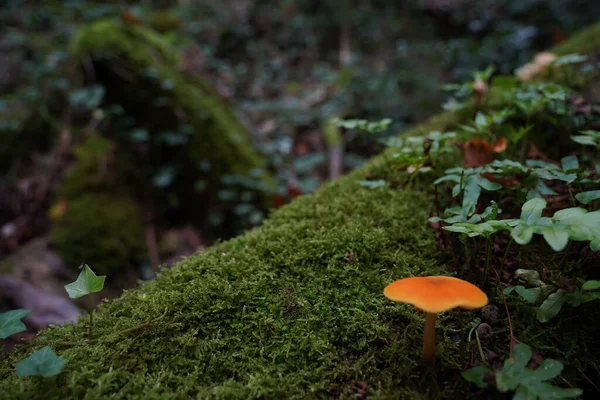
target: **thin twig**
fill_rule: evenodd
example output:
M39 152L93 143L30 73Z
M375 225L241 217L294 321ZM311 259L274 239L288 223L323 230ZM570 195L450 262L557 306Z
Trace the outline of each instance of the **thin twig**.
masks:
M580 368L577 368L578 370L584 378L596 391L600 393L600 388L594 384L594 382L590 380Z

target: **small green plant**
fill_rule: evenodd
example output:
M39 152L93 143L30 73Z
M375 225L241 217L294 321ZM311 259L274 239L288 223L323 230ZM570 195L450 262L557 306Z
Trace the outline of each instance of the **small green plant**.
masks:
M600 150L600 131L594 130L584 130L579 132L582 134L580 135L571 136L571 139L576 142L583 145L596 147L596 149Z
M515 346L511 357L504 362L503 370L494 370L488 367L480 366L467 370L462 374L465 379L481 388L487 387L486 376L490 375L494 376L497 389L502 392L515 391L513 400L562 399L577 397L583 393L582 389L574 388L561 388L545 382L559 376L564 366L558 361L551 359L544 359L536 369L528 369L527 365L532 357L532 350L528 345L520 343Z
M588 302L600 299L600 281L592 280L586 282L580 280L580 286L569 289L561 287L560 285L548 279L541 279L540 274L534 270L519 269L514 273L525 285L510 286L504 290L504 294L516 293L528 303L540 303L536 315L538 321L544 323L548 322L558 314L564 304L575 307Z
M16 364L17 375L22 376L37 376L48 377L56 375L60 373L66 361L55 354L50 347L46 346L25 359ZM26 327L21 320L24 317L31 312L31 310L17 309L0 314L0 338L5 339L13 334L25 331Z
M448 110L461 109L465 107L464 100L479 91L483 91L482 87L487 87L487 83L496 69L492 66L488 66L485 70L472 72L472 80L461 84L455 83L447 84L442 86L442 90L452 92L451 96L442 107L443 109Z
M34 376L49 377L57 375L61 372L67 361L57 356L49 346L46 346L25 359L16 364L17 376Z
M13 334L21 332L26 330L26 327L21 320L24 317L32 311L30 310L19 309L15 310L12 310L5 313L0 313L0 339L5 339Z
M106 276L97 276L90 268L87 264L84 264L80 273L76 281L66 285L65 288L70 298L76 299L89 294L100 292L103 288ZM89 314L90 318L88 340L91 340L93 336L93 307L90 306Z

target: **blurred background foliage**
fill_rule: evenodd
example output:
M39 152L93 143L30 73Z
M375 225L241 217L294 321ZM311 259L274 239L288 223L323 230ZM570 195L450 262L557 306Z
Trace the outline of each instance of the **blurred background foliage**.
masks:
M142 278L151 277L160 263L169 263L200 248L261 223L269 211L360 164L381 149L373 137L330 125L331 118L391 119L393 123L383 136L397 133L437 112L447 96L441 85L472 79L473 72L494 65L496 73L511 73L539 51L564 40L574 32L598 20L600 5L596 0L275 0L100 1L84 0L43 1L5 0L0 6L0 250L5 272L19 267L7 260L32 238L48 236L48 251L57 251L70 270L85 261L100 273L118 274L124 270L139 269ZM147 65L140 69L140 54L128 55L117 39L122 37L132 51L145 46ZM92 36L101 43L81 44Z

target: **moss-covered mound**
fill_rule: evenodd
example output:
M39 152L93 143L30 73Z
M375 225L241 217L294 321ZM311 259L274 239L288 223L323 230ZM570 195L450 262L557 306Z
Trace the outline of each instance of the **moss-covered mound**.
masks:
M111 19L100 21L82 29L74 38L70 53L82 59L91 58L94 63L94 79L105 86L108 102L124 106L127 115L136 117L136 127L147 127L150 132L157 132L161 127L172 130L183 121L193 128L191 143L187 146L197 161L210 160L213 164L213 175L218 176L224 173L236 173L245 174L249 169L264 167L264 160L253 149L247 132L230 109L201 77L185 72L185 67L179 54L163 36L142 26Z
M437 363L434 370L418 366L423 316L410 307L399 306L385 299L381 291L390 281L411 275L448 274L434 234L427 222L434 200L420 184L397 189L406 182L406 173L392 170L388 165L389 153L373 159L368 165L277 211L262 227L186 260L159 275L157 279L102 305L95 316L95 340L86 344L87 321L45 331L35 346L50 345L69 363L56 379L18 378L13 371L15 363L33 350L19 350L0 363L0 389L6 399L57 398L128 398L153 399L176 398L346 398L368 394L373 398L432 399L482 398L460 374L473 357L472 343L468 344L469 324L479 312L452 312L441 315L438 333ZM510 302L512 326L520 339L548 357L559 359L567 366L562 376L575 386L584 381L575 368L590 372L600 356L600 349L593 344L600 332L596 307L581 306L571 313L562 313L547 325L536 322L533 308ZM420 135L433 130L443 131L474 117L474 108L445 113L407 134ZM367 176L385 179L390 188L368 189L355 184ZM507 324L495 336L507 357L509 336ZM494 285L486 287L492 303L502 305L502 297ZM525 259L543 261L544 254L525 253Z
M215 211L219 189L224 189L223 176L248 185L229 185L226 189L238 196L244 193L247 202L257 209L262 209L268 194L269 187L264 157L255 151L250 136L230 108L201 76L185 69L181 55L164 36L147 27L112 19L102 20L84 28L74 36L71 47L72 56L81 61L82 82L87 88L79 91L82 99L94 92L101 95L102 126L74 150L75 159L59 188L54 209L61 210L52 229L52 240L69 265L87 262L102 273L140 265L146 260L142 220L141 215L152 210L151 220L158 228L189 224L206 227L208 217ZM225 221L219 234L230 235L242 226L230 208L218 211ZM88 223L94 212L102 210L103 218L97 218ZM95 192L92 197L80 198L81 194L90 191ZM74 103L75 115L86 113ZM99 204L98 199L111 201Z

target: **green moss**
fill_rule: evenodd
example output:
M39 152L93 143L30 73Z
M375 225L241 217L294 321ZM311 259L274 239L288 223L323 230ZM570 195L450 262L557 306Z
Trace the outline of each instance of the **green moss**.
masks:
M102 20L83 29L74 37L70 52L77 57L92 57L101 70L104 63L114 64L115 59L136 76L135 80L125 79L117 73L112 73L106 81L99 80L106 86L108 99L124 106L128 114L135 117L142 126L148 126L149 132L155 132L155 125L171 129L183 118L194 130L192 141L187 147L191 161L197 163L209 159L213 167L211 175L216 180L224 173L246 175L250 169L264 167L265 161L253 148L248 132L240 123L229 107L219 98L211 87L199 75L185 72L184 61L165 38L156 32L141 26L123 23L117 20ZM166 111L153 103L160 97L170 100ZM156 74L152 78L144 79L149 73Z
M447 274L434 235L427 223L433 199L417 185L403 190L396 189L407 179L404 173L389 168L385 153L338 181L326 185L312 196L303 196L273 214L262 227L182 261L175 268L163 271L157 279L102 305L95 316L95 342L83 344L88 329L85 321L42 332L38 346L49 343L69 362L55 381L16 378L13 365L34 349L21 349L0 362L0 389L6 399L53 398L136 398L153 399L176 398L304 398L353 397L355 382L366 382L371 398L442 399L483 398L460 375L475 353L467 342L468 322L478 316L477 311L442 313L438 333L438 361L434 371L418 366L423 316L410 307L394 304L381 295L384 287L393 280L412 275ZM584 370L598 361L600 351L594 343L600 332L598 324L589 323L599 314L587 305L560 314L551 324L541 325L535 321L532 308L508 298L515 335L545 356L552 356L566 363L565 376L574 386L583 382L574 367ZM472 111L445 113L407 133L411 136L449 128L472 117ZM508 354L509 336L503 316L495 330L494 348L506 349L501 358ZM354 183L368 176L387 179L392 189L365 189ZM523 261L543 265L546 250L533 247ZM494 286L486 287L493 303L502 305L502 298Z
M568 40L556 46L552 50L552 52L558 55L564 55L573 53L586 54L592 54L600 52L600 42L598 39L600 36L600 22L581 31Z
M51 230L51 241L67 264L74 268L85 262L92 266L99 273L114 273L134 265L140 265L145 258L143 224L140 208L128 187L134 180L130 166L122 160L116 160L114 145L107 139L92 134L84 143L73 150L76 160L69 169L65 178L58 188L57 204L64 204L66 210L62 216L57 216Z
M133 265L141 265L146 255L145 251L142 218L139 207L135 201L123 194L119 195L100 193L83 195L68 201L66 214L56 221L51 232L51 242L57 249L67 265L74 268L85 262L91 266L97 273L104 274L116 273Z

